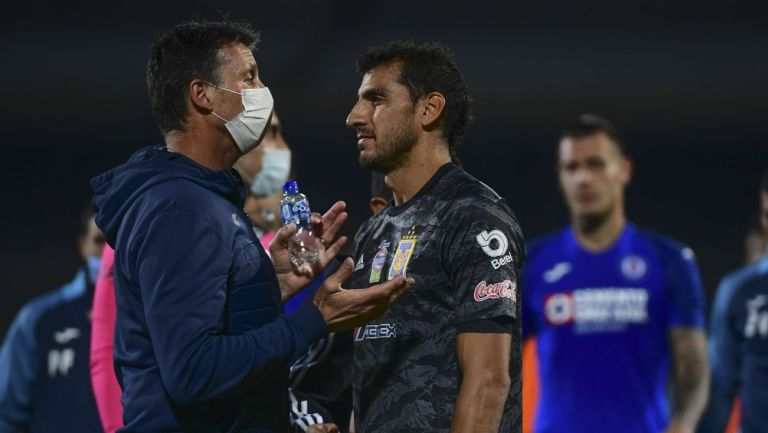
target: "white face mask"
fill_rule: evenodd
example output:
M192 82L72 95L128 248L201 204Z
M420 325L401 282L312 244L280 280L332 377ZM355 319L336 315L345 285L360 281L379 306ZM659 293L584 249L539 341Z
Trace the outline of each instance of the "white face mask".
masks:
M285 183L290 173L291 163L291 151L288 149L281 149L270 147L265 147L262 160L262 167L253 180L251 186L251 190L254 195L258 197L262 197L269 196L281 190L283 183Z
M248 153L259 145L266 131L270 124L274 101L270 91L267 87L255 89L244 89L240 92L235 91L209 83L218 89L241 95L242 103L244 107L244 111L239 114L234 118L228 121L214 112L211 113L226 123L225 125L242 154Z

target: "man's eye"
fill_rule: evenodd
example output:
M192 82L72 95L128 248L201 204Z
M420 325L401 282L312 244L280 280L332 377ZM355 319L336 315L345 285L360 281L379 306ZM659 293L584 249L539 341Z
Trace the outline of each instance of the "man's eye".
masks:
M590 169L597 170L603 169L606 165L604 161L600 160L591 160L588 162L588 166Z

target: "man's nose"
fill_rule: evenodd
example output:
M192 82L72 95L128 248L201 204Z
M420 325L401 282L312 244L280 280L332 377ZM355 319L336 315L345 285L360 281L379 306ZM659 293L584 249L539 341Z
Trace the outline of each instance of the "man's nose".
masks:
M586 184L591 182L593 177L592 173L589 169L585 168L576 169L575 178L577 184Z
M348 115L346 119L346 126L351 127L355 127L365 123L364 118L363 111L360 103L358 101L353 107Z

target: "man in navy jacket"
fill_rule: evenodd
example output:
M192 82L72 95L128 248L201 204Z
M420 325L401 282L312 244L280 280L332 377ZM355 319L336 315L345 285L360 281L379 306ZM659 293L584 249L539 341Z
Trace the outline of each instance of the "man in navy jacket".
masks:
M259 37L245 24L226 22L189 22L161 34L152 45L147 73L151 107L166 144L140 149L128 162L94 179L96 221L115 250L115 275L117 314L115 334L115 367L123 392L125 432L282 432L288 429L287 369L311 344L329 332L355 327L382 313L414 281L399 278L366 290L342 289L340 284L353 272L350 259L318 289L312 301L284 315L282 303L311 282L347 240L332 240L347 216L343 202L336 203L323 217L313 216L316 233L322 241L319 261L313 269L291 267L286 241L296 230L294 224L280 229L270 249L272 262L261 246L243 209L244 184L232 167L238 158L259 144L272 112L272 98L260 80L252 51Z

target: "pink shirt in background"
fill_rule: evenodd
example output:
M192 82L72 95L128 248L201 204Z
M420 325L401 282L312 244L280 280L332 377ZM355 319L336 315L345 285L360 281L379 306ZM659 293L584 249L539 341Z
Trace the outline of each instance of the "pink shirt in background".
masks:
M270 255L269 250L269 245L274 238L275 236L275 232L273 231L268 231L263 234L259 239L262 245L266 251L268 255Z
M106 433L114 433L118 429L123 426L121 398L122 392L115 375L113 361L113 345L116 310L114 282L114 251L110 246L105 245L95 289L92 313L92 326L90 356L90 367L91 379L95 398L101 422Z

